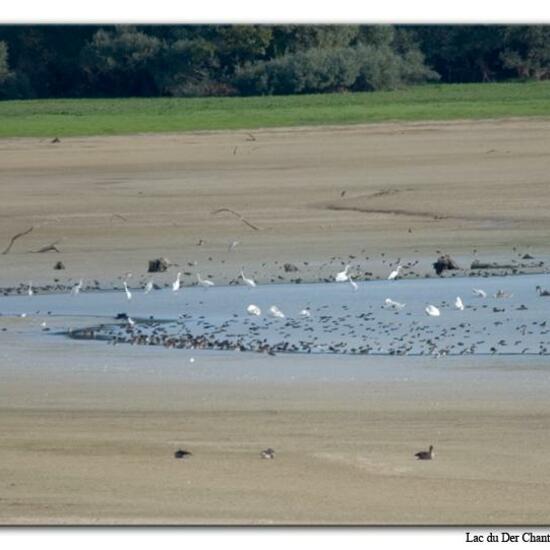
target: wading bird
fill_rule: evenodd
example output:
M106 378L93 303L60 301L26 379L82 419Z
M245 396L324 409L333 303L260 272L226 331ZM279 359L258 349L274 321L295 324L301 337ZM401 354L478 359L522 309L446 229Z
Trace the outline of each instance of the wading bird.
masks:
M401 265L398 265L396 269L390 273L389 277L388 275L388 280L393 280L397 278L400 274L400 271L403 269Z
M126 281L124 281L123 284L127 299L130 300L132 299L132 294L128 288Z
M180 288L181 284L181 272L179 272L178 271L176 280L172 283L172 288L173 292L178 292Z
M478 297L485 298L487 297L487 293L484 290L480 289L473 289L473 294Z
M400 303L389 298L386 298L385 301L385 305L399 309L401 309L405 307L407 305L403 303Z
M436 316L434 317L440 316L440 310L436 307L432 305L428 305L425 309L425 312L430 316Z
M463 311L465 306L464 306L463 302L460 297L456 297L455 304L454 304L456 308L462 311Z
M274 317L283 319L285 316L284 314L277 306L273 305L270 308L270 312Z
M214 283L210 280L206 279L202 279L200 273L197 273L197 278L199 285L200 285L206 288L214 286Z
M151 279L152 280L148 281L145 287L144 292L146 294L150 293L153 289L153 280Z
M348 272L350 268L350 264L346 264L344 271L342 271L336 274L335 279L336 282L346 282L349 280L349 276Z
M34 293L32 286L32 281L29 282L29 283L27 292L28 296L32 296Z
M256 284L254 280L249 278L245 277L243 268L241 271L241 277L244 282L251 288L256 287Z
M261 309L257 306L253 304L250 304L247 308L247 310L248 314L258 316L262 315L261 314Z
M83 280L81 279L78 283L73 286L71 290L71 295L75 296L79 294L79 293L82 288L83 284Z

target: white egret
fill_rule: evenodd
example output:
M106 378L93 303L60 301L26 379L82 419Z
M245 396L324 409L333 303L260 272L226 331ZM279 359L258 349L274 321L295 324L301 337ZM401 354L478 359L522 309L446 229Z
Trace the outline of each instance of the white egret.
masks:
M348 272L350 268L350 264L346 264L344 271L342 271L336 274L335 279L336 282L347 282L349 278L349 276Z
M403 303L400 303L389 298L386 298L385 301L385 305L399 309L401 309L405 307L407 305Z
M78 283L73 286L71 290L71 295L75 296L79 294L79 293L82 288L83 284L83 280L81 279Z
M128 316L127 318L127 322L130 327L133 328L134 328L135 324L135 322L132 318Z
M478 297L485 298L487 297L487 293L484 290L480 289L473 289L473 294Z
M357 291L358 287L357 283L354 282L350 275L348 278L348 279L352 287L353 287L355 291L356 289Z
M173 292L178 292L180 288L181 284L181 272L179 272L178 271L176 280L172 283L172 288Z
M305 317L311 317L311 313L308 308L301 310L300 315L301 315Z
M428 305L425 309L425 312L430 316L436 316L434 317L440 316L440 311L437 307L432 305Z
M270 308L270 312L274 317L283 319L285 316L284 314L277 306L273 305Z
M132 294L128 288L126 281L124 281L123 284L127 299L130 300L132 299Z
M456 297L455 304L454 304L456 308L462 311L463 311L465 306L464 306L463 302L460 297Z
M230 243L228 247L228 252L230 252L234 249L240 244L240 241L234 241Z
M401 265L398 265L396 269L390 273L389 277L388 275L388 280L393 280L397 278L400 274L400 271L403 269Z
M250 304L247 308L247 310L248 314L253 315L260 316L261 314L261 309L257 306L253 304Z
M29 283L27 292L28 296L32 296L34 293L32 286L32 281L29 282Z
M197 273L197 275L198 283L202 286L206 288L214 286L214 283L210 280L206 279L202 279L200 273Z
M249 278L245 277L243 268L241 271L241 277L246 284L251 288L256 287L256 284L254 280Z

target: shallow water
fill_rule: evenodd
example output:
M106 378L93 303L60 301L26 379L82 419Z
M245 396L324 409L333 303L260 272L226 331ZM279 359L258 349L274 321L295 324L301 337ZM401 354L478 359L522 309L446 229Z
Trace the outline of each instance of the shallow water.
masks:
M203 288L183 288L177 293L167 290L158 290L145 295L141 289L132 289L132 299L128 300L123 291L99 292L82 292L77 296L55 294L0 298L1 316L44 315L90 317L90 326L98 323L93 317L103 318L125 313L136 321L135 331L150 336L153 330L166 336L205 335L212 341L238 343L247 349L256 349L261 341L278 352L401 354L413 355L504 354L547 354L550 349L550 326L546 327L550 298L539 297L535 287L549 284L549 275L524 275L517 276L482 278L452 278L362 282L355 291L349 283L316 284L264 285L253 289L242 286ZM95 335L107 338L129 334L126 321L106 327ZM441 312L440 317L430 317L424 312L427 304L437 305ZM384 304L386 297L405 304L404 308L397 310ZM286 315L284 319L274 318L268 310L274 304ZM249 315L246 309L252 303L263 310L259 317ZM455 296L461 296L466 308L461 312L454 307ZM473 296L472 288L485 289L487 299ZM513 295L508 298L493 297L499 289ZM305 318L300 313L306 307L312 316ZM164 323L144 323L151 318Z

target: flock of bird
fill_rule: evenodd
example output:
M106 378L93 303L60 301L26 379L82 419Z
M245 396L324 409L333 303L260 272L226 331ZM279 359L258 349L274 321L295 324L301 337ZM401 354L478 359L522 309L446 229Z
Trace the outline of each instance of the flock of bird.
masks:
M388 297L379 303L380 313L374 313L377 306L352 298L346 304L346 299L314 308L310 305L300 308L272 305L242 304L247 315L243 316L233 312L231 317L216 321L223 313L217 307L213 317L188 313L179 315L177 321L156 321L152 318L136 321L128 316L122 317L127 323L102 325L89 332L74 333L73 337L92 337L112 342L153 345L184 349L207 349L252 351L273 354L289 352L296 353L333 353L401 355L430 355L437 356L482 353L513 353L546 354L548 346L546 322L533 321L531 330L516 316L489 316L505 312L508 306L498 307L487 300L489 293L481 288L473 288L470 304L466 305L461 297L420 305L418 299L411 299L411 305ZM333 275L333 283L351 283L355 291L359 286L351 279L351 265L347 264L344 268ZM246 275L242 267L239 276L242 283L251 289L258 287L256 281ZM214 282L196 273L198 284L206 289L213 287ZM511 298L514 294L501 290L491 293L491 298ZM181 272L170 286L175 294L181 291ZM465 310L485 312L481 317L456 316ZM393 281L401 275L402 266L397 266L386 279ZM436 324L419 320L421 315L444 319ZM142 291L147 294L157 288L151 279ZM123 285L128 301L133 298L126 279ZM502 336L518 332L518 340L508 340ZM70 292L75 296L82 288L82 280ZM522 303L516 310L525 311L527 307ZM539 295L545 292L538 286ZM539 335L541 340L533 341Z

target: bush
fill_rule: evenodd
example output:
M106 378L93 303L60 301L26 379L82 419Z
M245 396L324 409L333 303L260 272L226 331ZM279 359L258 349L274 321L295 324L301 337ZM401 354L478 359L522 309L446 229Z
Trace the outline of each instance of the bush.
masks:
M309 93L328 92L342 90L376 90L393 89L406 84L438 79L439 75L425 66L422 54L416 50L411 50L403 54L398 54L388 46L358 45L354 47L323 49L315 48L305 51L285 55L279 58L245 65L238 70L233 82L238 91L244 95Z

